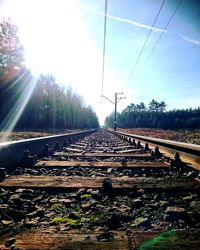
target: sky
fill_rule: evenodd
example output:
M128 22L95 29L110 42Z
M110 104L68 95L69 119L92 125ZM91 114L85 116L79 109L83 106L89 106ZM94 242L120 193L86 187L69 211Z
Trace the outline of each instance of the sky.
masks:
M165 28L180 0L165 0L154 27L151 32L152 26L163 0L108 0L107 11L104 81L102 85L103 42L104 34L104 16L105 0L0 0L0 14L1 18L9 16L19 27L19 34L25 49L25 56L27 67L32 69L33 74L46 73L52 73L61 84L70 87L84 98L86 104L91 105L97 114L102 125L105 119L114 109L114 105L106 99L101 97L101 93L113 102L115 93L124 93L118 97L127 97L118 102L118 111L122 111L128 104L143 102L148 106L149 102L153 99L166 102L168 110L172 109L195 108L200 106L200 0L182 0L175 14L166 29ZM141 54L142 49L150 31L151 33ZM157 47L152 51L157 42Z

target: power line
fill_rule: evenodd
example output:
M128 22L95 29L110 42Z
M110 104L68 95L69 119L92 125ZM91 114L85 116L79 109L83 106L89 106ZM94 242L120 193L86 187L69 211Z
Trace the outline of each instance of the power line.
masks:
M142 67L140 68L140 72L141 72L147 63L154 51L158 44L165 32L170 23L177 11L182 1L183 0L180 0L178 4L170 18L168 22L164 28L156 43L146 59Z
M107 21L107 7L108 3L107 5L108 0L105 0L105 4L104 17L104 32L103 37L104 35L103 40L103 51L102 66L102 79L101 92L101 96L103 95L104 79L105 64L105 60L106 44L106 37Z
M148 40L153 30L153 28L157 20L160 13L165 2L165 0L163 0L157 14L155 19L148 34L146 39L140 52L136 62L134 66L132 71L131 72L129 79L130 80L132 76L135 71L137 65L144 50Z

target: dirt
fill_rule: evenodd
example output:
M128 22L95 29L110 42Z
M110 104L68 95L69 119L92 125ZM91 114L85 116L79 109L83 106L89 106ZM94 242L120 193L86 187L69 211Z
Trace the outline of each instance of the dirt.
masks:
M73 130L57 131L57 130L55 131L51 130L53 131L47 131L49 132L43 131L22 131L4 132L0 132L0 142L7 141L23 140L26 139L34 138L47 136L59 134L66 133L78 132L80 130Z

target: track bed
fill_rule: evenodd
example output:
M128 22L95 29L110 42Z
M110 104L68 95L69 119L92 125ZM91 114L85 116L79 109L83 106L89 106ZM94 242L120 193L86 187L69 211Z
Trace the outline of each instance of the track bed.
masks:
M196 177L196 173L184 163L175 164L162 154L158 154L152 149L123 140L119 137L107 131L101 130L76 141L57 145L55 151L49 148L38 161L30 161L34 158L30 155L21 163L16 165L0 183L0 233L0 248L5 249L112 249L181 249L200 249L200 199L199 190L200 184Z

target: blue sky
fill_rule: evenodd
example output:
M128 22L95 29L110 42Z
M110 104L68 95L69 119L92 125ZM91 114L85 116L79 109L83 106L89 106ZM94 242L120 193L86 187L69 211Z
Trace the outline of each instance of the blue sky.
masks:
M196 1L183 0L179 8L167 29L168 33L164 34L157 47L142 71L140 69L149 53L157 40L160 32L152 32L150 38L131 79L129 79L130 74L134 68L135 63L149 31L147 28L138 27L129 23L116 20L108 17L107 24L107 41L106 45L107 67L112 68L119 79L126 84L136 92L133 102L142 101L147 103L153 98L159 100L163 100L168 104L168 108L179 108L196 107L200 105L200 73L199 69L200 51L200 2ZM162 1L155 0L123 1L108 1L108 14L143 24L151 26ZM173 12L179 1L173 0L166 0L155 26L156 28L163 29ZM99 47L102 46L98 31L102 25L102 17L92 13L87 12L86 17L91 33ZM93 2L93 8L100 11L104 9L102 3L95 5L93 0L86 3L90 6ZM182 37L187 37L187 40Z
M153 22L163 0L108 0L105 70L105 79L103 89L103 94L114 101L114 92L124 92L125 99L118 104L119 111L123 109L129 104L143 102L147 105L153 98L159 101L165 101L168 109L194 108L200 106L200 0L183 0L175 15L153 53L143 68L144 63L180 0L166 0L161 11L153 30L136 68L134 66ZM59 13L63 10L64 17L68 16L68 20L63 18L62 34L66 33L64 47L68 49L65 58L61 59L66 67L61 70L62 64L55 71L56 65L52 65L48 69L38 65L39 71L50 71L56 75L59 80L68 85L84 97L87 103L92 105L97 113L102 124L105 117L114 109L113 105L104 101L101 105L101 74L104 18L104 0L66 0L60 9L58 7L62 0L46 1L45 13L50 13L49 17L54 21L59 20ZM32 11L23 3L22 9L26 12L31 11L26 19L22 19L24 13L20 13L21 19L16 15L21 26L25 23L30 26L31 19L28 19ZM10 1L10 6L14 6L12 10L12 16L17 4L24 0L0 0L0 4ZM43 61L43 65L48 63L48 53L39 53L38 57L44 54L45 59L40 57L38 61ZM36 10L42 10L41 2L46 0L34 1ZM59 38L52 43L58 47L60 43ZM9 11L2 11L1 15L9 15ZM27 50L33 51L30 41ZM44 22L37 14L38 23ZM36 49L44 52L44 46ZM45 42L45 31L42 38ZM57 59L57 49L54 55ZM66 56L70 59L67 64ZM24 41L28 41L29 34ZM30 52L28 58L32 58ZM70 42L69 36L73 38ZM52 11L50 8L52 2Z

